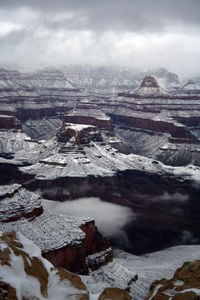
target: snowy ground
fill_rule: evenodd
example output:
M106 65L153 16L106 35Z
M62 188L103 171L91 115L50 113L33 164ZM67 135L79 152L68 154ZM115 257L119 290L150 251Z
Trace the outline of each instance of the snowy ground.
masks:
M134 300L144 300L150 286L153 281L163 278L171 278L178 267L182 266L184 262L189 261L194 261L200 258L200 245L187 245L183 246L179 246L173 247L160 251L140 256L136 256L125 252L120 250L114 250L115 261L120 264L134 274L138 274L138 280L131 285L131 290L130 292Z

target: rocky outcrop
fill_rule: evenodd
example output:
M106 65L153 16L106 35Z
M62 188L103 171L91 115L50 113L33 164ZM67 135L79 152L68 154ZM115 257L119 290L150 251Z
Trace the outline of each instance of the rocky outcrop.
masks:
M87 284L87 279L89 277L89 280L93 281L93 275L91 272L90 276L85 276L82 279L78 276L62 268L55 268L52 264L42 257L41 251L37 245L18 232L13 231L11 232L0 233L0 272L1 276L0 285L0 299L7 299L17 300L24 299L30 300L47 299L52 300L59 299L61 300L66 299L71 300L75 299L80 300L89 300L96 299L101 300L109 298L109 299L122 300L131 300L130 296L126 291L119 288L107 288L103 291L104 287L117 282L115 274L112 274L112 267L106 271L102 269L101 271L106 280L106 284L97 278L93 284L98 286L97 291L91 285L91 283ZM112 266L117 270L124 271L128 278L132 275L125 268L116 264ZM110 282L109 274L113 278L113 282ZM85 285L83 280L86 281Z
M23 108L19 110L17 110L16 115L18 118L19 119L23 122L27 121L29 119L37 120L41 119L45 117L48 117L57 116L55 115L63 110L59 107L45 107L46 105L43 106L42 104L38 104L38 108L37 108L37 104L35 105L36 107L34 108Z
M0 113L0 129L21 129L21 124L14 116L10 115L1 115Z
M200 95L200 87L198 86L197 85L191 78L183 87L182 91L184 92L182 93L185 93L189 95Z
M111 124L109 119L97 119L91 115L92 116L76 116L68 115L64 117L64 121L68 123L81 124L93 125L98 127L101 128L107 128L111 127Z
M79 227L85 233L85 237L82 241L81 245L68 245L60 249L57 249L46 252L43 252L43 256L51 262L56 267L60 266L72 272L83 274L88 274L89 269L95 270L113 260L113 255L112 250L110 247L108 240L101 235L98 231L93 220Z
M18 184L14 184L10 186L0 186L0 222L11 222L19 220L22 218L31 219L33 219L39 216L43 213L43 209L40 196L25 189L20 185Z
M99 300L108 300L106 299L113 300L131 300L131 296L125 291L118 288L106 288L101 294L98 299Z
M43 256L53 263L57 267L61 266L71 271L84 274L88 273L89 268L93 269L97 269L102 265L112 261L112 251L109 245L109 243L98 231L93 220L85 218L72 218L60 215L52 214L47 211L43 211L40 198L38 195L28 191L17 184L9 186L1 186L0 193L1 200L0 203L0 230L4 232L7 231L18 230L23 233L26 237L30 238L41 248Z
M172 279L164 279L158 280L152 283L151 288L150 286L149 295L144 299L161 300L161 299L166 300L170 299L177 300L198 300L200 297L200 284L199 280L200 268L200 260L193 262L187 262L183 264L183 266L178 269L175 273Z
M75 299L74 298L81 300L89 300L89 294L85 286L79 276L73 274L61 268L56 269L48 262L43 258L42 258L40 249L32 242L20 234L16 234L13 230L13 232L4 233L0 235L0 265L1 279L0 283L1 291L1 299L11 299L15 300L22 299L39 299L43 298L48 299Z
M103 142L103 139L99 130L95 126L91 125L74 124L70 123L64 123L62 127L58 133L57 134L58 138L58 142L66 143L72 141L70 142L77 145L88 144L92 141L95 142Z
M128 93L119 93L119 96L124 96L138 98L170 98L170 94L158 85L158 84L155 78L151 76L146 76L143 80L141 84L140 88L136 88L136 89Z
M151 76L146 76L143 80L141 84L141 88L146 87L158 88L159 86L155 78Z

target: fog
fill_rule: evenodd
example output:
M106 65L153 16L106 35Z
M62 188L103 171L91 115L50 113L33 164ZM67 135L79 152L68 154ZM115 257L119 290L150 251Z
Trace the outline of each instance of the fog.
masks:
M192 232L188 231L189 230L184 230L182 233L182 238L181 242L184 244L197 244L199 243L199 239L195 238Z
M91 0L60 0L56 1L50 0L39 1L35 0L1 0L0 7L0 37L1 49L0 66L21 66L27 69L43 67L50 65L57 66L72 64L111 65L121 65L142 71L159 67L165 67L182 76L194 76L200 74L200 0L171 0L167 1L161 0L106 0L97 1Z
M132 219L133 220L137 218L129 208L114 204L102 201L98 198L91 197L89 198L81 198L73 201L57 202L48 200L44 200L43 203L44 207L45 207L52 211L70 216L86 217L90 217L94 219L96 224L101 232L105 235L110 238L116 237L121 238L126 240L125 232L123 231L123 227L129 223Z
M165 191L162 195L156 196L151 198L152 201L154 202L158 202L162 204L163 203L167 203L182 204L188 201L189 197L188 195L184 195L180 193L176 192L177 193L169 194L169 193Z

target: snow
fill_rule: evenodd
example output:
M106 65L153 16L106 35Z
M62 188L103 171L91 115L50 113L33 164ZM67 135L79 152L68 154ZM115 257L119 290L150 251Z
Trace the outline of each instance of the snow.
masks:
M0 231L4 232L11 231L15 230L21 232L25 237L29 238L37 244L43 252L49 252L47 251L58 249L68 245L80 245L85 237L85 233L79 228L92 220L88 218L68 217L63 215L51 213L45 209L43 214L30 221L27 219L21 219L13 222L5 223L0 222Z
M29 143L30 138L24 133L21 132L21 130L0 130L0 153L14 153L18 151L23 149L24 152L30 151L32 147Z
M5 197L1 199L0 212L0 219L1 221L5 221L11 218L15 218L23 216L37 208L41 207L41 201L40 196L34 193L28 191L23 188L22 187L21 189L19 185L15 185L13 186L15 187L11 186L11 191L6 194L2 195ZM3 190L4 186L0 188ZM7 190L6 186L4 190ZM12 193L14 193L13 197Z
M21 187L21 185L19 184L15 184L11 185L8 185L0 186L0 197L11 195L15 192L17 192Z
M47 292L47 296L44 296L41 292L41 287L38 278L28 274L25 269L24 263L22 255L15 255L11 247L9 247L10 253L10 266L4 265L0 265L1 280L9 284L16 289L17 299L28 298L37 297L37 299L43 300L47 299L52 300L60 300L67 299L70 295L75 294L87 294L87 290L80 290L74 287L69 280L60 280L56 270L51 263L50 263L41 256L41 251L33 242L26 238L21 234L17 232L17 240L23 244L23 248L19 249L27 253L26 258L30 264L33 257L37 257L42 263L47 272L48 276ZM6 247L6 243L1 240L0 243L1 246Z
M81 132L83 129L92 128L96 128L95 126L91 125L77 124L69 123L65 123L65 127L66 129L69 128L77 132Z
M0 118L6 118L11 119L9 118L14 118L14 116L6 115L0 114Z
M63 153L59 152L55 147L55 152L49 156L30 166L20 167L20 171L30 174L34 174L38 178L45 180L55 179L61 177L85 177L89 175L98 176L113 176L117 171L130 170L141 170L145 172L171 176L179 176L185 179L200 181L200 168L195 166L175 167L167 166L159 162L155 164L153 159L148 158L138 155L132 154L126 155L118 152L110 146L97 143L91 142L89 146L83 146L83 150L81 154L76 150Z
M150 286L153 281L162 279L163 278L169 279L172 278L176 269L182 266L184 262L189 261L194 261L200 258L200 245L185 245L168 248L164 250L152 253L139 256L127 253L121 250L115 250L114 253L115 261L123 266L129 270L129 272L136 273L138 276L138 280L131 285L131 294L134 300L143 300L147 294Z
M117 287L122 289L126 289L129 285L132 279L134 279L136 274L135 271L132 272L114 259L114 261L106 265L95 271L91 271L89 275L90 276L81 276L81 277L91 294L98 294L108 287Z

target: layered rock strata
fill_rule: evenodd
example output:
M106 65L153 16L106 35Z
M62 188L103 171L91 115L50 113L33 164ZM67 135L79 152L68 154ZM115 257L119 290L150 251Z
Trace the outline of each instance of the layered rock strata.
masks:
M107 129L111 129L111 122L110 117L105 114L97 105L86 99L78 102L75 109L71 111L64 116L64 122L78 124L93 125L99 128Z
M146 77L142 83L141 87L131 92L120 94L118 96L107 101L102 100L99 104L102 108L111 118L114 128L116 134L128 145L131 152L158 159L167 164L176 165L187 165L189 162L199 166L200 141L199 118L200 98L198 94L186 94L183 92L166 92L160 87L154 78L150 77Z

